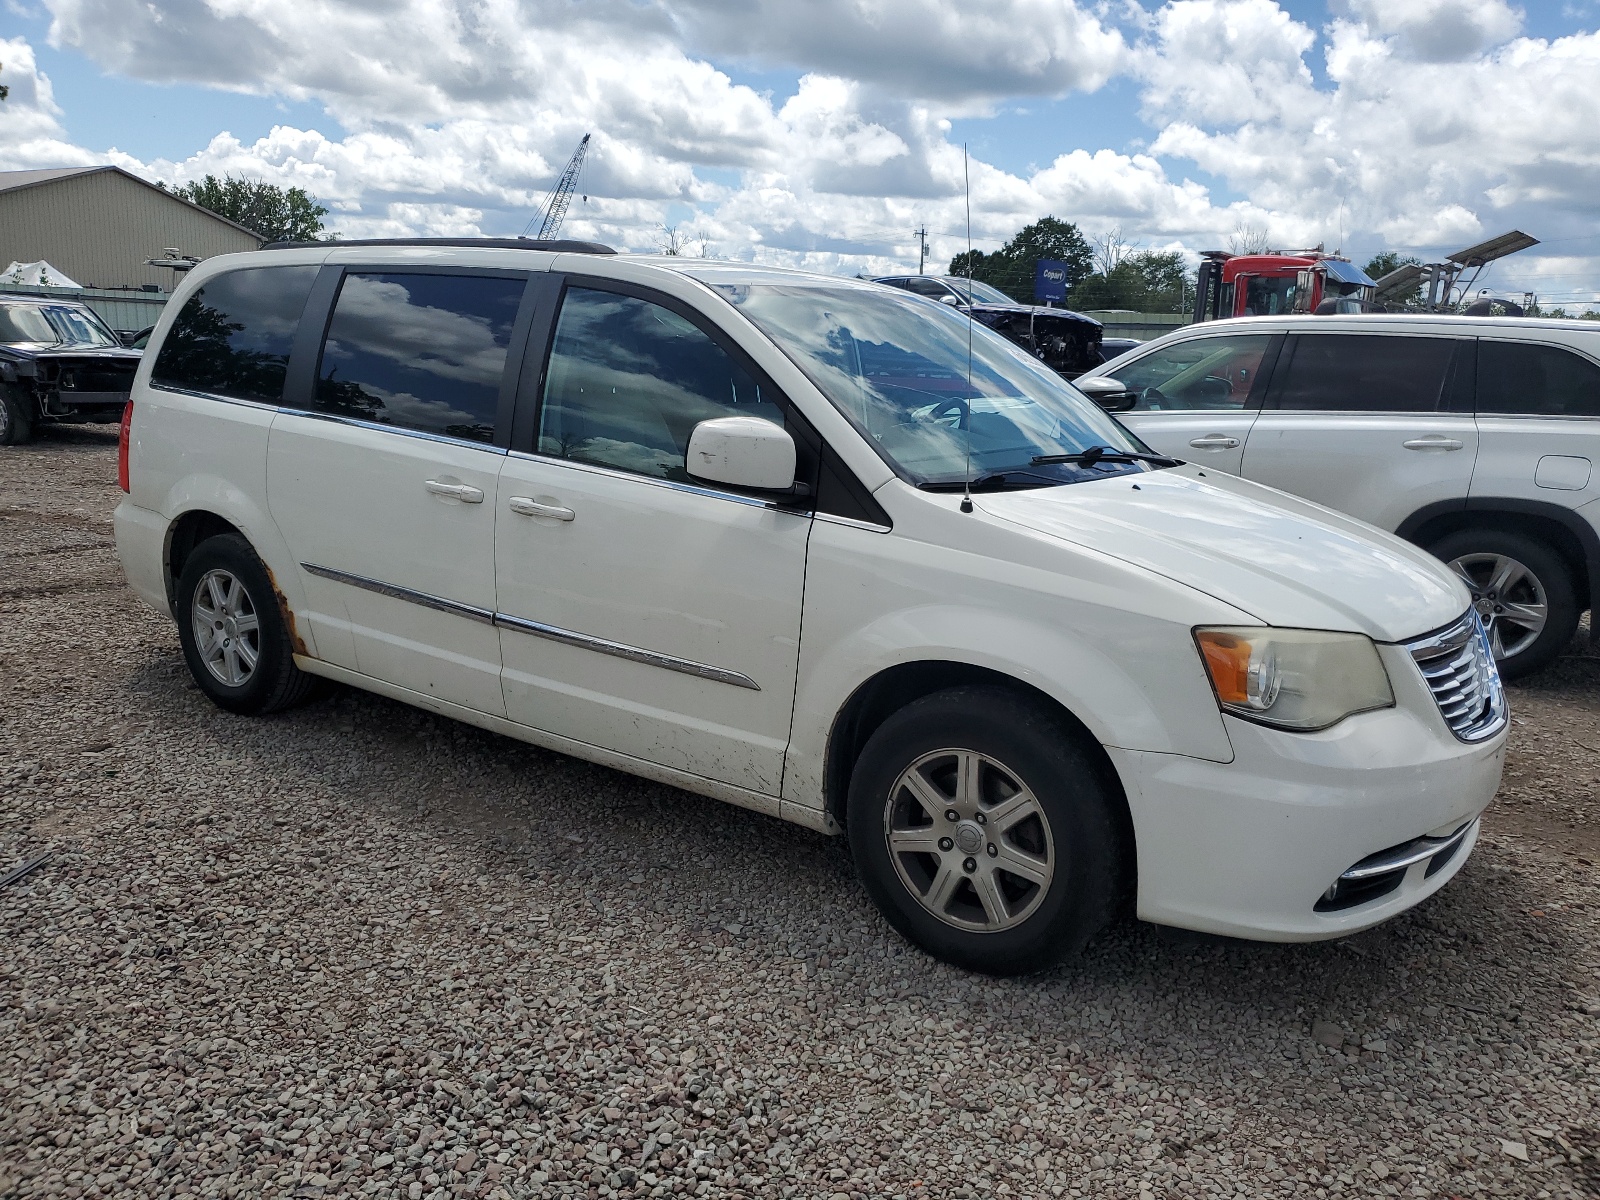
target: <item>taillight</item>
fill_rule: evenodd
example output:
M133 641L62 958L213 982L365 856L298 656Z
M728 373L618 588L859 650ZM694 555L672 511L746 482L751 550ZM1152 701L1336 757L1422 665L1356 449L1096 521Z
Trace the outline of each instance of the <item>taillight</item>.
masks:
M130 431L134 404L130 399L125 405L120 424L118 451L118 487L126 493L130 492L129 461Z

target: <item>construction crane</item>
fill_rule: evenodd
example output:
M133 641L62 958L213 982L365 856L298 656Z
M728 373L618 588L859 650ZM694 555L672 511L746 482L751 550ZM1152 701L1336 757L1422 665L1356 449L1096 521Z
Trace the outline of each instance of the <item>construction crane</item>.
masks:
M557 237L567 212L585 156L591 134L585 133L554 188L548 196L540 214L531 219L521 236L527 238L534 227L538 223L537 240L551 240Z

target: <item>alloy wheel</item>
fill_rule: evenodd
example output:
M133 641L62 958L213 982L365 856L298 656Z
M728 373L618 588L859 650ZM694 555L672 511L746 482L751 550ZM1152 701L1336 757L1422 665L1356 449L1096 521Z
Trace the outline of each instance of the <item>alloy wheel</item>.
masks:
M198 651L207 669L217 680L230 687L242 687L255 672L260 656L260 622L251 598L241 581L228 570L215 569L202 576L195 589L192 602L192 626Z
M1450 561L1449 566L1468 587L1475 607L1485 626L1495 658L1501 660L1515 656L1530 647L1544 630L1549 614L1548 598L1543 584L1525 564L1507 555L1490 552L1465 554Z
M1015 927L1029 918L1049 891L1056 860L1052 831L1043 807L1019 776L994 758L968 749L942 749L922 756L901 773L886 799L883 824L891 859L902 882L925 909L944 923L967 931L996 932Z

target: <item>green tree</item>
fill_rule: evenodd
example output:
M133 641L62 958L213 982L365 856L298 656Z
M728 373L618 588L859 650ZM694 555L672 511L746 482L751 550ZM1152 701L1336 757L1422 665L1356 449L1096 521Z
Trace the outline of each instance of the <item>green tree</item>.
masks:
M1373 256L1364 267L1366 274L1376 281L1402 266L1409 265L1420 265L1422 260L1410 255L1402 255L1395 251L1383 251ZM1386 302L1389 306L1410 309L1421 307L1422 300L1422 286L1420 281L1405 293Z
M1074 307L1081 309L1129 309L1141 312L1167 313L1184 311L1186 303L1192 303L1193 281L1180 251L1134 251L1122 255L1109 270L1094 273L1084 280L1072 298Z
M1059 260L1066 264L1069 292L1093 271L1093 252L1077 226L1049 216L1024 227L997 252L970 251L959 254L950 262L949 275L966 276L988 283L1024 303L1032 302L1036 262L1041 259Z
M3 84L0 84L0 101L3 101L7 99L9 95L9 87ZM1 63L0 67L4 67Z
M176 195L254 231L267 241L322 241L324 226L322 219L330 211L300 187L283 188L243 176L227 175L221 178L209 174L201 180L190 182L176 189Z

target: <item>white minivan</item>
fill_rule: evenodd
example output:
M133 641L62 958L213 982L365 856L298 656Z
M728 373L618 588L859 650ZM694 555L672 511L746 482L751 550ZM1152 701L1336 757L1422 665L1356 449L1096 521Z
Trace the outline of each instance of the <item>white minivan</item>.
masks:
M439 240L288 247L211 259L191 271L154 331L123 424L117 546L131 585L176 622L189 668L208 697L232 712L263 714L305 698L317 677L340 681L528 741L848 838L864 885L896 929L934 955L988 973L1031 971L1073 952L1120 910L1169 925L1280 942L1337 937L1392 917L1442 887L1468 857L1502 771L1508 712L1485 634L1462 583L1429 554L1358 522L1225 473L1156 456L1059 376L962 314L871 283L714 261L618 256L594 244Z

